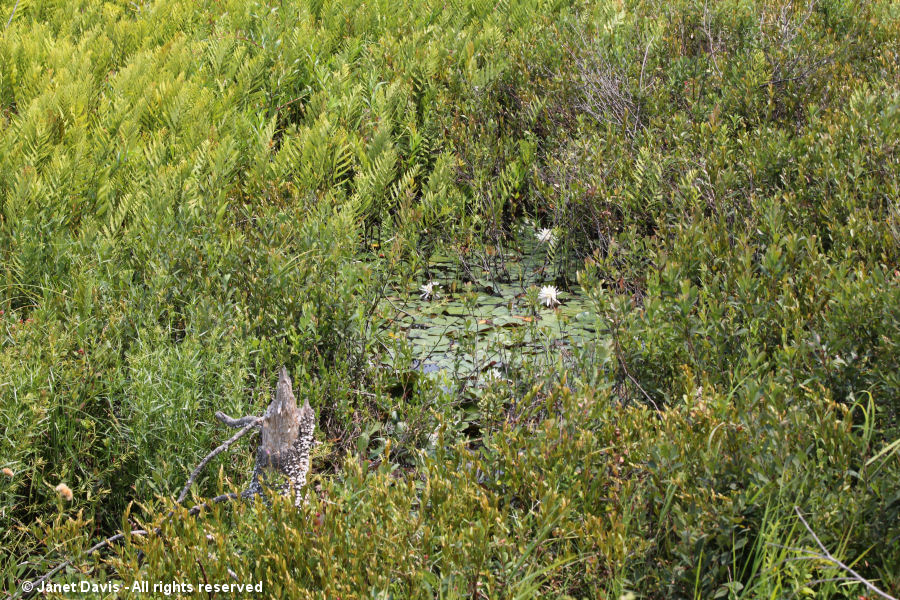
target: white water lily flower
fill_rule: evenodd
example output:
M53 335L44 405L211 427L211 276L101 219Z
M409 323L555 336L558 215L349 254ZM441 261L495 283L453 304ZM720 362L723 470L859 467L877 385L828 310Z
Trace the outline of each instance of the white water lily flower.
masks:
M433 281L429 281L429 282L420 286L421 296L422 300L427 300L431 298L435 295L435 288L437 285Z
M555 236L553 230L548 228L543 228L536 232L535 235L537 239L541 244L546 243L552 245L555 243Z
M498 381L503 380L503 375L499 369L495 368L492 368L484 372L486 373L484 374L486 381Z
M552 307L560 303L557 297L558 289L554 286L543 286L540 290L538 297L539 301L548 307Z

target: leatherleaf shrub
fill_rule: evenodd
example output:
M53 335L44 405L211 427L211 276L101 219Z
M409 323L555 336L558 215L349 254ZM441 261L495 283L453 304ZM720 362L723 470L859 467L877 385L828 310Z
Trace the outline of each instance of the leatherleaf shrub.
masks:
M736 394L710 391L687 397L661 416L643 406L617 407L608 394L561 385L542 397L527 425L507 426L486 437L478 449L451 443L417 456L414 471L393 467L389 447L372 462L349 456L337 477L316 477L310 484L319 491L299 513L287 503L214 509L200 520L180 516L165 524L161 535L142 542L135 537L110 563L129 586L136 580L187 581L235 581L264 582L266 593L282 597L524 597L545 589L575 597L613 597L635 587L673 597L738 592L755 597L776 597L805 583L818 567L798 561L784 569L785 548L775 542L799 535L791 506L813 513L808 521L818 531L842 530L851 534L844 551L863 554L870 540L885 540L879 550L886 566L898 556L885 539L896 515L883 514L880 495L896 494L895 474L855 472L870 440L854 424L850 409L811 392L796 397L772 383Z
M810 557L822 547L887 595L900 596L900 10L896 0L596 0L153 0L3 0L0 11L0 582L8 595L70 558L53 582L263 582L267 598L861 598L875 594L832 562ZM305 507L232 501L191 516L174 499L198 462L231 434L213 416L262 414L283 364L318 417ZM190 492L191 506L216 494L247 489L257 437L248 436L209 463ZM90 557L82 552L107 536L145 529Z

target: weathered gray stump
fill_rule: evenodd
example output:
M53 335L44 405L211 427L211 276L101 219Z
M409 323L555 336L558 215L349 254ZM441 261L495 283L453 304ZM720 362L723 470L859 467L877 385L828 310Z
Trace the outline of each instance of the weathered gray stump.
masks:
M302 408L298 408L287 369L283 366L280 371L275 397L269 405L263 417L245 417L241 419L232 419L222 413L216 413L219 420L232 427L245 427L252 424L261 427L261 436L250 486L241 495L245 498L251 498L259 493L265 497L267 489L274 489L281 493L287 493L293 488L295 506L302 505L309 464L309 455L312 447L315 424L315 414L306 399ZM282 476L286 481L278 481L278 475ZM276 480L270 484L270 478Z

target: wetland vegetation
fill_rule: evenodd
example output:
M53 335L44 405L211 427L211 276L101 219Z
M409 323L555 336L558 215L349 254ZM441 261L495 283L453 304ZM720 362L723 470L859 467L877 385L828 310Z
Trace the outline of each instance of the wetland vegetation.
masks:
M284 598L870 598L900 595L900 10L897 0L342 0L2 0L0 21L0 587L8 596L68 558L54 584L88 582L99 598L136 581L263 583L265 596ZM174 500L196 464L226 438L213 415L257 415L270 403L281 364L317 416L306 503L223 502L193 517ZM246 437L214 460L190 490L193 502L246 488L255 458ZM116 532L156 528L88 556L83 550Z

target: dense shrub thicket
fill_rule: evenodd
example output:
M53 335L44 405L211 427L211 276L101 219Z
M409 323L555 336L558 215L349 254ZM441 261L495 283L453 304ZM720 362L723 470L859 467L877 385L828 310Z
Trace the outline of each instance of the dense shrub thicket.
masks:
M160 523L194 464L224 437L212 413L258 414L268 402L277 367L286 363L320 418L308 507L223 505L196 519L179 514L156 536L129 539L112 553L77 560L66 580L265 581L267 596L284 597L656 598L860 597L866 590L828 562L795 559L816 546L794 507L833 553L889 594L900 595L900 50L900 5L891 0L568 1L564 0L127 1L5 0L0 10L0 285L0 498L0 576L7 591L119 529ZM466 263L514 246L514 233L525 219L559 233L552 260L577 267L577 279L561 266L557 284L585 294L603 325L594 342L575 348L548 347L541 364L479 387L478 398L379 359L395 342L382 327L393 314L382 298L414 288L438 253ZM247 449L218 461L195 491L200 496L245 485L253 454ZM71 502L54 492L59 481L72 487Z

